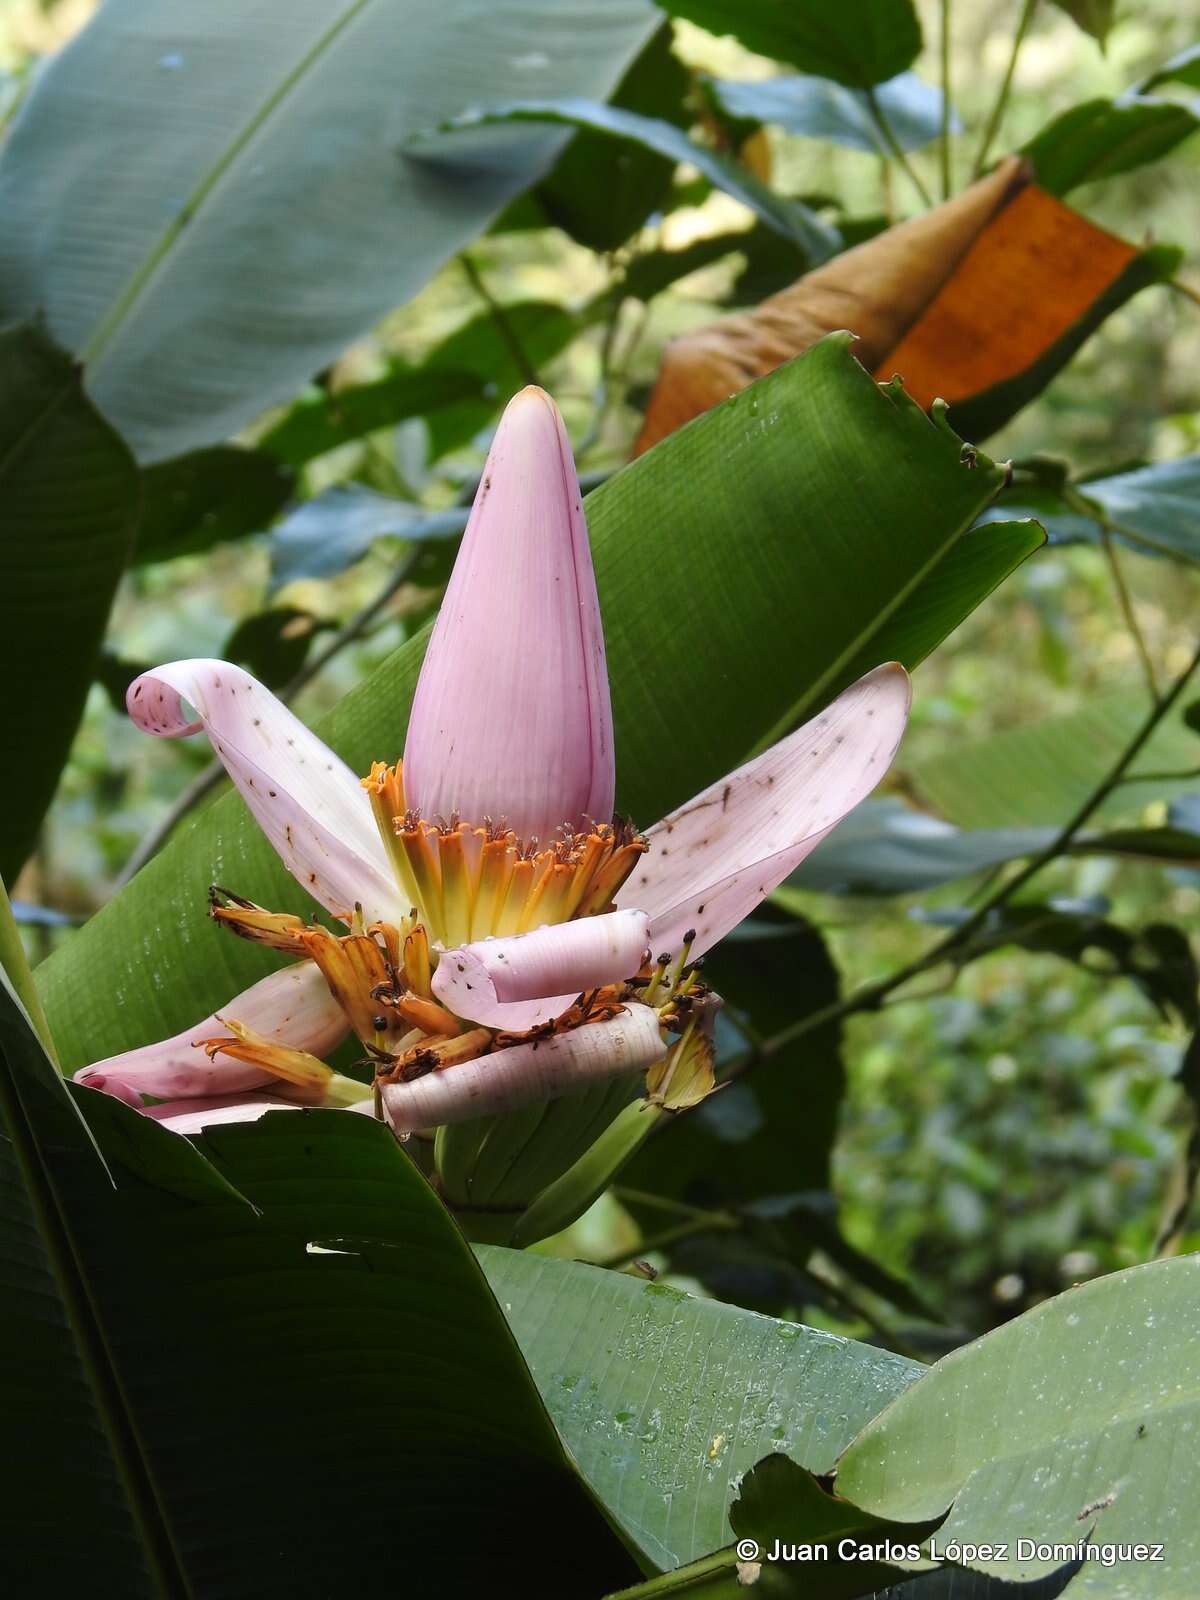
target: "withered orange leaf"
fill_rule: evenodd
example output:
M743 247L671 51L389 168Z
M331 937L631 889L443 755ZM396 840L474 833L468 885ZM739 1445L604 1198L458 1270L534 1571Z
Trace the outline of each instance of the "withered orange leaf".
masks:
M870 369L883 360L933 299L989 221L1024 179L1021 160L1014 157L953 198L835 257L754 308L685 334L667 345L635 453L639 454L687 421L797 355L831 331L848 328L860 337L855 354Z
M989 419L992 427L1012 413L1066 361L1090 328L1137 288L1161 275L1156 269L1137 273L1138 252L1033 184L1019 158L1011 156L986 177L951 199L837 256L755 307L672 340L665 352L634 454L639 454L682 424L787 361L833 330L846 328L859 336L855 355L881 380L899 373L908 391L925 407L937 398L964 402L1028 373L1039 381L1013 388L1012 402Z

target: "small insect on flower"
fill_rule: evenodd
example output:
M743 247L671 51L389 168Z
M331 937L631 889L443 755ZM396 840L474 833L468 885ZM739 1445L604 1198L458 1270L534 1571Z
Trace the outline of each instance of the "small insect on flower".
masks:
M419 1133L427 1168L445 1192L480 1195L481 1119L499 1119L486 1140L495 1193L511 1191L522 1160L544 1185L566 1170L628 1103L635 1084L658 1111L685 1110L714 1089L712 1023L719 1001L699 976L702 955L770 893L880 781L896 752L910 707L908 675L896 664L878 667L845 690L814 719L642 832L614 813L616 770L603 631L580 493L567 435L554 401L533 386L514 397L500 422L416 688L403 759L376 762L361 781L253 676L221 660L184 660L151 669L129 687L128 711L144 731L175 738L203 730L288 871L340 926L336 931L214 888L209 913L224 928L294 960L187 1031L85 1068L77 1078L134 1103L154 1096L148 1114L184 1132L201 1126L206 1107L228 1119L286 1106L370 1104L403 1139ZM567 1138L561 1121L545 1121L555 1160L528 1154L538 1140L523 1121L509 1162L497 1127L513 1112L589 1092L600 1097ZM374 1067L373 1085L313 1069L352 1031Z

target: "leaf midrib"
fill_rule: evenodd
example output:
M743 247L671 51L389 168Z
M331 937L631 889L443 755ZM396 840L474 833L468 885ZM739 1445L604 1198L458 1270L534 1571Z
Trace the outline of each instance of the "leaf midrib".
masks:
M238 131L207 173L202 177L125 284L80 351L80 360L94 371L120 328L197 212L252 139L322 57L325 51L353 20L371 4L373 0L351 0L344 10L324 31Z
M874 614L871 624L858 633L756 743L746 756L747 761L763 752L798 725L805 713L816 708L829 686L870 642L879 635L897 612L970 529L981 512L994 501L1003 485L1003 476L999 475L986 502L959 524L883 608Z

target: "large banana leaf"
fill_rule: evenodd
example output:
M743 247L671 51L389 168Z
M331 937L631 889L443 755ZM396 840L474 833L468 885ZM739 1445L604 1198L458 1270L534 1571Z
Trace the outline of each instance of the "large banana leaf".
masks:
M1193 1443L1200 1418L1200 1346L1193 1334L1200 1305L1200 1257L1192 1255L1145 1265L1098 1279L1060 1295L943 1359L860 1434L838 1465L838 1492L874 1513L905 1520L939 1515L952 1506L938 1539L1004 1547L999 1557L971 1563L1001 1579L1020 1584L1047 1575L1067 1559L1053 1547L1086 1543L1096 1548L1068 1592L1084 1600L1190 1600L1200 1589L1200 1461ZM1119 1549L1138 1546L1141 1555L1118 1557Z
M0 1512L0 1569L8 1593L321 1600L333 1594L508 1591L556 1600L581 1549L589 1571L571 1576L570 1591L583 1599L635 1578L637 1569L568 1461L477 1262L431 1190L383 1127L345 1112L275 1114L254 1125L212 1130L199 1149L107 1096L73 1091L91 1119L101 1155L0 973L0 1293L0 1413L8 1471Z
M645 825L738 763L760 739L813 711L858 672L897 653L912 666L937 645L1040 537L1029 522L963 533L1000 485L1001 472L927 417L895 387L879 388L850 355L847 336L835 336L674 435L594 491L586 501L611 667L617 740L619 804ZM266 970L270 960L242 941L221 938L204 920L205 888L213 879L265 903L309 909L304 895L281 870L237 799L228 796L200 815L40 973L64 1064L71 1067L188 1025ZM329 742L357 769L399 753L424 639L403 646L318 725Z
M728 1508L741 1475L769 1452L784 1452L814 1472L827 1472L858 1430L925 1371L918 1363L828 1333L685 1294L680 1289L527 1253L484 1246L480 1258L557 1426L584 1474L627 1533L657 1567L673 1567L717 1548L730 1538Z
M487 99L551 93L604 100L661 18L646 0L468 0L445 6L410 0L188 0L107 0L87 27L41 73L13 121L0 165L0 319L44 311L53 337L87 362L90 392L144 461L222 440L274 402L286 399L393 306L409 297L507 202L549 166L566 136L541 127L501 132L503 160L450 181L405 158L400 149L409 136Z

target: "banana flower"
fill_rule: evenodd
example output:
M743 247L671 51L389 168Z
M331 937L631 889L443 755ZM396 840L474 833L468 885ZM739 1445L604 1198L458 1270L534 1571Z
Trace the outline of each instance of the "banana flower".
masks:
M259 681L224 660L183 660L151 669L129 686L128 711L143 731L172 738L203 731L283 863L338 927L256 906L226 890L213 890L211 916L233 933L271 947L292 961L183 1033L86 1067L77 1080L125 1099L180 1133L285 1107L332 1105L373 1112L387 1121L453 1202L521 1209L531 1184L516 1197L513 1164L543 1132L535 1189L559 1178L643 1088L644 1103L679 1110L712 1088L712 1010L697 960L781 882L884 775L903 735L911 693L903 667L884 664L853 684L814 719L642 832L614 814L615 760L603 632L578 482L566 430L551 397L531 386L512 399L499 425L419 678L402 759L359 778ZM323 1059L352 1032L374 1071L370 1086L333 1071Z

